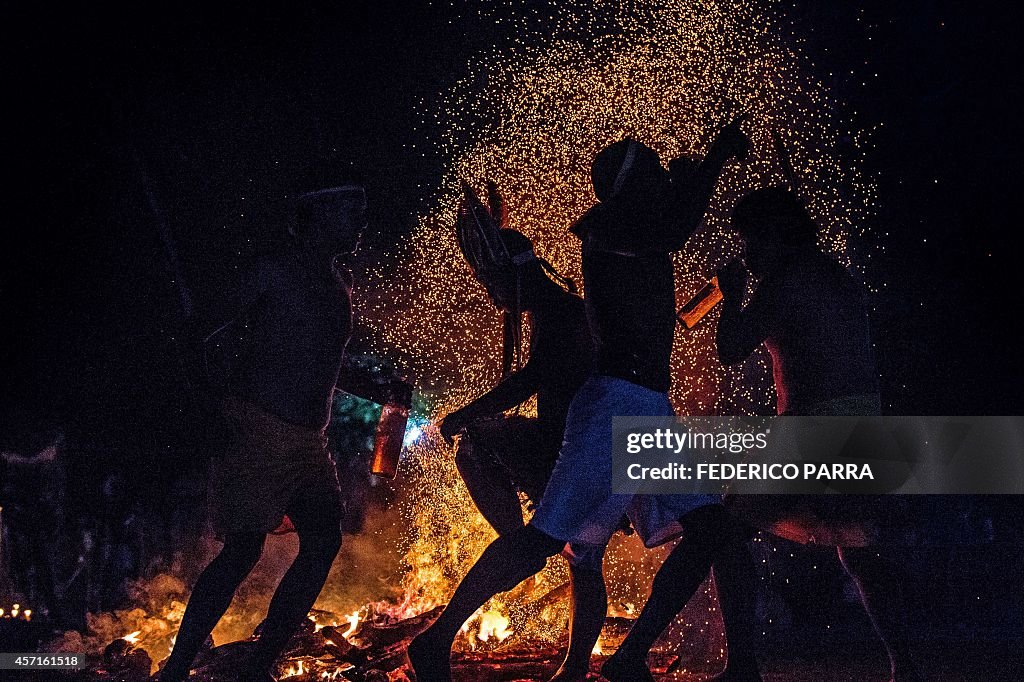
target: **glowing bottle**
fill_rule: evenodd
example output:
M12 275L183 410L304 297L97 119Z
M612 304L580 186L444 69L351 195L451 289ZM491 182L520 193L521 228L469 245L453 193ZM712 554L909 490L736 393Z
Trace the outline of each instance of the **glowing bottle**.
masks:
M371 473L389 479L395 478L400 455L403 445L411 401L412 386L402 381L393 385L387 401L384 405L376 431L373 454L371 462Z
M718 285L717 277L714 277L693 297L678 310L677 317L687 329L693 329L707 313L711 311L724 297Z

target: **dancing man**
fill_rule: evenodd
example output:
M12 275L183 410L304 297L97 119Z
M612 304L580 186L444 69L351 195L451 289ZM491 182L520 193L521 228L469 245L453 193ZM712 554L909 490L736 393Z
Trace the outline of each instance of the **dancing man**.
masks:
M852 416L880 414L879 390L866 310L861 293L850 274L817 246L817 227L795 195L784 188L774 187L752 191L737 204L733 216L733 225L745 242L745 264L759 280L751 301L744 307L748 275L742 264L735 260L719 272L718 279L724 298L717 334L718 353L723 364L741 363L763 343L771 354L779 415ZM893 682L915 682L921 678L911 659L898 572L884 554L873 548L839 547L841 563L857 585L864 607L888 654ZM845 519L856 513L872 516L884 526L894 523L890 512L899 502L892 497L804 497L797 502L818 507L825 522L838 511Z
M494 304L504 312L507 330L504 377L493 389L445 417L441 424L441 433L449 442L461 432L455 461L471 496L483 516L500 536L512 533L525 525L518 492L524 493L533 504L540 501L556 463L570 401L591 372L593 349L582 299L574 293L574 286L559 276L547 262L535 254L530 240L519 232L504 227L503 205L492 185L489 211L469 189L459 219L459 242L476 278L485 288ZM559 682L582 681L587 677L589 659L606 617L607 601L602 571L602 554L581 546L569 556L572 602L569 646L566 658L552 680ZM527 363L518 371L508 372L518 349L521 313L528 315L531 333ZM537 418L502 414L537 395Z
M227 609L237 588L260 559L266 535L288 516L298 533L300 550L274 594L248 669L240 672L242 681L271 682L273 663L318 597L342 541L340 488L325 433L330 417L331 399L341 372L343 356L351 331L351 275L340 259L354 252L366 223L366 202L363 187L348 185L299 196L290 231L294 241L286 253L261 263L243 315L247 332L243 353L228 385L222 409L233 431L233 443L222 456L215 459L212 477L213 524L224 546L200 576L193 589L172 652L161 673L160 682L176 682L186 679L196 654Z

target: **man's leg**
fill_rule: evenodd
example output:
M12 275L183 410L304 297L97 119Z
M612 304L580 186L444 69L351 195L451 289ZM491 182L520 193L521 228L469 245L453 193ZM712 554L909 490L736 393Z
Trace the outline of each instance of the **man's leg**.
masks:
M752 529L733 517L723 508L720 516L721 522L718 532L721 536L713 560L713 571L727 640L728 654L727 666L721 679L739 682L753 682L762 680L754 652L756 592L756 568L747 543L753 533Z
M251 664L251 677L255 680L266 679L276 659L308 614L320 593L342 542L340 506L333 496L306 496L299 498L288 507L288 515L297 530L300 545L298 554L274 593Z
M484 433L476 434L471 430L459 443L455 458L456 465L472 499L483 516L500 536L523 526L522 510L516 487L507 469L487 447Z
M572 590L572 609L570 619L570 639L566 658L550 682L581 682L586 679L592 653L597 642L607 614L607 596L602 569L602 563L605 547L581 547L573 545L574 556L570 563L570 575Z
M910 654L903 596L898 572L889 560L883 557L879 550L868 548L838 548L840 561L857 586L865 609L889 656L893 682L916 682L922 679L913 662Z
M249 534L233 534L226 537L224 546L214 560L206 567L194 586L179 629L172 652L160 675L161 682L177 682L186 678L196 655L230 604L236 590L258 561L262 552L265 536L259 533Z
M450 668L450 650L456 636L465 622L494 595L511 589L527 578L544 569L547 558L560 552L565 543L548 535L529 524L510 533L500 536L489 545L461 582L440 617L425 631L411 642L408 651L413 668L421 682L447 682L451 679Z
M736 633L739 639L735 644L730 640L729 668L735 668L735 672L726 671L736 679L758 679L754 663L754 674L745 678L738 675L740 667L748 668L752 658L747 651L742 651L744 628L750 628L743 621L752 618L752 598L723 594L737 590L745 592L753 588L753 564L748 555L745 563L741 554L747 552L742 534L737 533L732 519L720 505L711 505L693 511L680 520L684 527L684 536L666 559L653 581L651 594L643 610L620 647L602 668L602 674L612 682L653 680L645 661L653 644L689 601L715 564L727 634ZM716 562L725 559L721 567Z

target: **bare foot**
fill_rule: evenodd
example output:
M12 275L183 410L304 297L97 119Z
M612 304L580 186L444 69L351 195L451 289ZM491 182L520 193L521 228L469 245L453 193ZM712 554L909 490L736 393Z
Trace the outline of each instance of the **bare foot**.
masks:
M616 653L605 662L601 669L601 674L610 682L655 682L653 677L644 660L627 658Z
M429 635L429 629L412 639L408 647L407 654L417 682L452 682L450 662L450 648L433 640Z
M579 670L568 668L562 665L547 682L585 682L589 672L587 669Z

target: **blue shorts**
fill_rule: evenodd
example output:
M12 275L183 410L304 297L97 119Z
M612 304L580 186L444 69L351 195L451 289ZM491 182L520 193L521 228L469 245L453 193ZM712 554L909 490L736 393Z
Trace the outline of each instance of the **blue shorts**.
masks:
M604 547L620 526L623 517L627 515L646 547L654 547L678 536L683 531L678 519L694 509L722 501L719 495L641 495L612 493L612 416L675 416L666 394L657 392L622 379L600 375L591 377L578 391L569 409L563 443L554 471L531 523L540 530L557 539L570 543Z

